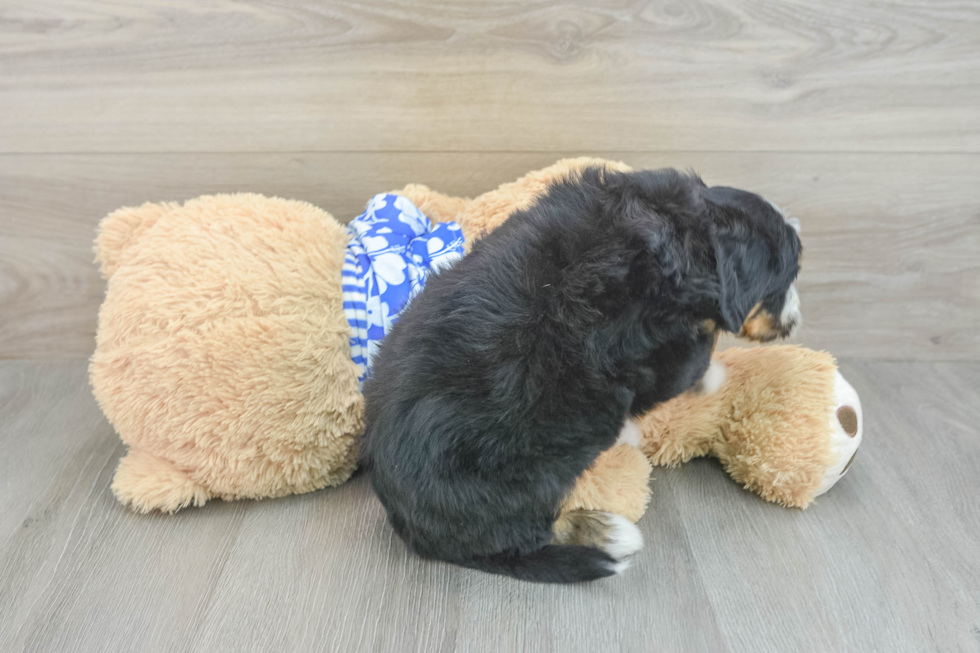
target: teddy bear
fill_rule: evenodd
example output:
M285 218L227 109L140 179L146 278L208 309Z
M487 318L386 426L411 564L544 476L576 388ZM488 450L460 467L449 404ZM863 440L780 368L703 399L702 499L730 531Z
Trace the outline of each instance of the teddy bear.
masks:
M344 483L355 469L364 411L357 366L351 358L351 328L346 318L342 277L351 232L326 212L305 202L248 194L228 194L116 210L101 221L96 242L96 258L107 284L89 374L95 398L128 449L115 471L112 489L118 499L136 510L172 512L214 499L255 499L307 492ZM728 349L715 355L727 371L727 379L714 394L687 392L641 416L635 437L604 452L582 476L561 509L603 509L638 521L648 503L651 465L675 465L704 454L717 457L735 481L767 500L803 509L845 473L862 438L863 418L857 394L840 374L831 355L790 345ZM454 223L463 234L466 249L544 191L550 182L591 165L627 171L625 163L582 158L563 160L471 199L448 196L414 183L391 193L408 200L435 224Z
M715 393L686 392L654 408L638 420L639 432L635 442L623 442L603 452L577 483L561 510L592 509L618 513L635 522L642 516L650 497L648 479L653 466L676 466L698 456L717 457L734 481L765 499L788 507L805 508L818 496L828 491L849 469L863 437L863 418L859 395L838 370L835 359L828 354L789 344L750 348L733 347L716 354L713 360L724 365L727 378Z

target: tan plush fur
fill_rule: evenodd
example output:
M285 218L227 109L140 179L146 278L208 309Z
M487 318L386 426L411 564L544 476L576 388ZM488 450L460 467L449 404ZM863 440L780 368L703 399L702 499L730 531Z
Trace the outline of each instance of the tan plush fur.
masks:
M705 396L686 394L666 403L640 421L643 434L641 447L654 465L677 465L699 455L711 455L718 458L734 480L765 498L783 505L804 508L810 503L832 458L828 434L833 404L835 360L829 354L789 345L749 348L733 348L722 352L715 357L727 366L728 379L717 393Z
M645 511L650 499L649 478L653 467L640 449L628 444L620 444L605 451L580 478L561 508L562 513L578 509L601 510L618 514L634 522L638 521Z
M447 196L419 184L411 184L396 192L408 198L432 219L439 222L454 220L459 223L464 234L467 250L479 238L502 224L512 212L527 207L537 196L545 191L549 183L562 177L572 177L589 165L600 165L613 170L626 171L632 169L624 163L588 157L561 159L551 166L528 173L516 181L502 184L498 188L483 194L472 200Z
M109 286L100 314L96 349L90 365L91 382L98 402L130 450L116 472L113 489L119 499L141 511L172 511L187 505L201 505L209 498L259 498L309 491L346 480L354 468L357 438L362 430L362 400L349 354L348 326L342 311L340 275L347 238L344 229L330 215L306 203L244 194L203 197L181 204L153 204L118 210L102 221L95 251Z
M182 204L151 204L118 210L102 220L96 245L97 260L108 283L90 370L95 397L129 449L117 470L112 488L120 500L143 512L200 506L210 498L261 498L304 492L344 482L353 471L364 408L350 356L340 283L347 234L326 212L302 202L242 194L201 197ZM682 395L641 418L642 450L622 444L604 453L580 480L562 509L606 509L637 521L649 502L650 463L676 465L701 454L717 456L735 480L766 498L790 506L806 507L831 456L826 435L835 365L831 356L789 346L726 351L718 356L728 367L728 380L715 396ZM469 244L501 224L514 209L526 206L553 181L593 163L627 171L625 164L581 157L562 161L470 200L442 194L415 183L399 190L435 221L457 220Z
M653 465L676 466L695 457L711 455L718 458L734 480L768 500L787 506L803 508L810 504L832 459L828 433L834 401L833 393L835 361L829 354L795 346L778 345L751 349L733 348L722 352L715 357L727 367L728 378L717 393L709 395L685 393L657 407L639 420L642 436L640 447ZM602 456L580 481L572 496L604 496L605 488L616 487L619 493L626 494L621 462ZM614 505L620 513L618 502L596 502L595 507L608 510Z

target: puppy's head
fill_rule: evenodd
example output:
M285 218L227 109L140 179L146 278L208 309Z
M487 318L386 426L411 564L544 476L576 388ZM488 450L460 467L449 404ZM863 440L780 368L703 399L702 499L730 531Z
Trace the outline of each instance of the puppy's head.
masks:
M711 243L719 282L717 299L720 310L721 324L726 330L756 341L767 341L791 335L802 321L799 298L793 283L799 271L801 250L798 221L787 217L779 208L761 196L745 191L727 187L703 187L701 193L708 216Z

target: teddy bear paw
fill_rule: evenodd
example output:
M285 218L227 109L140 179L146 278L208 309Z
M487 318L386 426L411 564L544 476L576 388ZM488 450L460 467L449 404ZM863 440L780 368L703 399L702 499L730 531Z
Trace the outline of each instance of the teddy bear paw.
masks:
M830 418L831 448L833 455L833 461L826 471L823 479L814 496L818 496L828 491L848 470L852 464L862 440L863 430L863 416L860 400L856 391L844 378L839 371L835 371L834 407Z

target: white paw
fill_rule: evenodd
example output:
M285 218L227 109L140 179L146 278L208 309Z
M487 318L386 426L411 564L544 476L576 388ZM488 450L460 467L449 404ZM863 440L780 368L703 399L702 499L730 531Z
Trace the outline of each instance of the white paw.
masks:
M844 378L839 371L835 371L835 402L833 411L830 417L831 449L834 455L834 461L825 473L824 478L814 496L819 496L828 491L850 468L862 440L863 432L863 415L860 400L856 391Z
M624 424L614 445L627 444L631 445L635 447L639 447L641 436L641 431L636 421L629 417Z
M607 542L600 548L615 559L618 565L626 563L621 569L625 569L628 564L627 559L641 549L643 545L643 537L637 526L622 516L612 513L603 513L608 527L606 534Z

